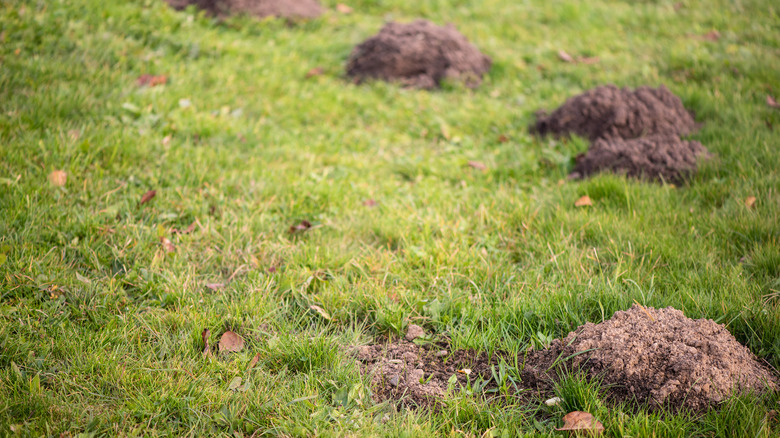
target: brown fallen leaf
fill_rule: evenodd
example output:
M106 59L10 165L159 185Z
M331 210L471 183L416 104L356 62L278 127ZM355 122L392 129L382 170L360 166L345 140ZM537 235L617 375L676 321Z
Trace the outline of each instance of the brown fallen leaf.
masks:
M757 199L757 198L753 196L750 196L746 198L744 202L745 206L750 209L751 208L753 207Z
M172 229L171 232L173 234L188 234L194 231L197 225L197 221L190 223L190 225L184 230Z
M258 352L252 359L247 367L247 371L248 371L254 368L254 367L258 362L260 357L260 353Z
M324 73L324 68L322 67L314 67L306 73L305 77L308 79L313 77L320 76Z
M310 305L309 307L310 309L315 311L316 312L325 319L327 320L331 320L331 316L322 307L315 305Z
M220 353L227 352L238 352L242 350L244 346L244 339L235 333L231 331L225 331L221 337L218 346Z
M582 432L586 432L592 435L600 435L604 430L603 424L596 420L591 413L579 411L575 411L567 414L563 417L564 424L562 428L557 428L558 431L569 431L575 434Z
M156 195L156 190L149 190L142 196L139 205L142 205L148 202L153 199Z
M558 57L563 61L569 63L574 63L575 61L573 57L563 50L559 50L558 53Z
M139 76L136 82L138 86L146 86L153 87L159 85L164 85L167 83L168 79L166 75L156 75L144 74Z
M308 221L307 220L303 220L299 222L301 223L295 224L290 226L289 230L288 230L290 234L294 234L303 232L311 228L312 224Z
M770 95L767 95L766 100L767 105L771 108L778 109L780 109L780 103L778 103L775 99L775 98Z
M344 14L349 14L353 12L353 8L352 8L345 4L341 3L340 3L336 5L336 10L341 13Z
M592 206L593 204L591 198L588 198L590 197L586 195L581 197L576 201L575 202L575 207Z
M468 161L468 166L473 168L479 170L483 171L487 169L487 167L484 163L477 161Z
M209 343L210 332L211 331L207 328L202 331L202 339L204 343L203 357L209 357L212 355Z
M373 207L377 205L377 202L373 199L368 199L362 202L363 207L364 206L369 207Z
M714 42L719 40L721 36L721 34L716 30L712 30L707 33L701 36L705 40L706 40Z
M161 237L160 240L164 250L168 253L173 253L177 250L175 246L170 240L165 237Z
M502 135L499 135L498 139L497 139L499 143L505 143L509 141L509 138L504 134L500 134Z
M67 181L67 173L61 170L54 170L48 175L48 179L51 185L57 187L61 187L65 185Z
M225 286L223 283L208 283L210 284L206 284L206 287L214 291L217 291L221 289Z

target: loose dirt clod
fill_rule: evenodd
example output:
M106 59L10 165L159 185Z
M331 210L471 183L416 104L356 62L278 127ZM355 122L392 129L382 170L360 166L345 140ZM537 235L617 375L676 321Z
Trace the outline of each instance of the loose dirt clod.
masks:
M599 172L609 171L634 177L678 183L696 171L698 160L712 156L700 142L682 140L678 137L673 135L659 135L628 140L614 139L609 140L599 139L594 142L586 153L578 157L573 171L569 176L576 179L588 177Z
M425 20L419 20L406 24L392 22L385 25L376 36L370 38L354 48L347 65L347 74L358 82L368 79L380 79L388 81L398 81L408 86L429 89L438 87L442 79L451 78L462 80L468 87L476 87L481 83L482 77L490 68L492 63L491 59L484 55L451 25L441 27Z
M736 392L751 390L760 391L777 387L772 373L758 363L752 353L735 339L724 326L708 319L691 320L675 308L655 309L634 305L630 310L616 312L611 319L599 324L586 323L563 339L554 341L548 352L557 357L568 357L579 352L587 352L574 356L567 365L569 370L579 368L592 377L599 377L609 388L610 394L619 400L647 402L651 405L702 410L712 406Z
M407 332L405 338L408 341L412 341L417 338L425 335L424 329L420 325L410 324L407 329Z
M663 85L656 89L645 86L633 90L626 88L620 89L612 84L595 88L568 100L548 116L544 111L537 113L537 121L531 128L532 133L540 135L566 136L574 133L593 141L599 139L630 139L658 134L684 136L695 131L697 126L692 115L683 107L682 102Z
M245 14L257 17L277 17L291 19L311 19L322 15L323 9L317 0L166 0L171 7L181 10L192 4L214 16L223 16L239 14Z

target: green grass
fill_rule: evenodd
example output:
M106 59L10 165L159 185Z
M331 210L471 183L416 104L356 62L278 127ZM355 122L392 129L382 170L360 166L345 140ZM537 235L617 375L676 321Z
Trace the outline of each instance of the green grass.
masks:
M553 436L564 412L526 403L495 404L454 393L442 412L409 412L374 403L345 347L403 331L410 321L451 338L455 348L515 351L542 345L588 321L599 322L636 302L653 307L675 306L692 318L714 318L767 363L780 367L780 111L765 106L766 94L780 95L780 8L773 0L688 1L676 12L674 1L354 0L351 16L330 12L311 22L290 26L282 21L235 18L222 23L190 11L177 13L158 1L9 1L0 4L0 398L0 434L30 436L295 436L306 435L407 436ZM607 175L580 182L565 182L574 157L588 147L582 140L533 139L526 131L537 108L555 108L570 96L603 83L631 86L666 84L705 125L695 136L717 156L683 187L649 184ZM390 19L409 20L419 17L453 24L494 60L494 67L476 91L448 83L441 91L416 91L381 82L355 86L342 76L349 50ZM572 377L558 388L571 405L593 410L612 437L772 436L780 432L775 416L779 395L742 396L705 415L660 413L604 403L599 384ZM245 336L246 349L228 357L203 359L200 333L209 327L212 345L226 328ZM142 74L167 74L166 86L139 89L134 82ZM567 64L557 58L560 48L575 56L599 56L597 65ZM58 168L69 174L65 187L51 187L46 176ZM291 237L287 228L305 219L313 229ZM244 392L227 390L234 376L248 382ZM575 209L573 201L587 193L595 206ZM325 75L305 80L307 70L322 65ZM696 38L712 30L721 32L718 42ZM176 253L166 254L159 237L171 239ZM158 196L141 206L140 196L154 188ZM471 159L486 163L484 172L466 166ZM753 210L743 205L747 196L758 198ZM191 234L171 234L195 222ZM321 305L331 320L309 309ZM258 352L257 367L245 369ZM214 292L205 284L226 283Z

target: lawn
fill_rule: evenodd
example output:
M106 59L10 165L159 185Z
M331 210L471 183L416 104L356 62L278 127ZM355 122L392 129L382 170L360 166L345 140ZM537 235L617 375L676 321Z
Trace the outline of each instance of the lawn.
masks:
M780 99L780 5L772 0L652 1L352 0L352 14L337 13L335 0L323 0L328 11L320 18L298 24L238 17L218 21L192 9L178 13L159 0L7 0L0 9L0 436L113 436L559 436L563 410L521 399L492 400L489 394L451 393L440 410L408 410L371 400L369 381L348 349L401 336L412 323L457 348L512 352L544 346L586 322L601 322L634 304L681 309L689 318L709 318L721 323L759 358L777 369L780 359L780 110L767 105L767 95ZM588 148L587 140L536 138L527 133L538 108L554 109L575 94L606 83L632 87L664 84L694 112L703 129L692 136L715 154L688 182L675 186L604 174L584 181L567 181L575 156ZM480 87L472 90L451 81L433 92L380 82L355 85L343 75L350 50L389 21L417 19L453 24L495 63ZM558 388L571 407L592 412L604 423L606 437L777 436L780 394L742 395L706 413L656 411L648 407L610 404L597 383L571 378ZM241 352L203 357L203 329L214 346L228 329L247 341ZM559 58L560 49L576 57L599 57L596 63L568 63ZM166 84L139 87L139 76L166 75ZM583 194L593 199L591 207L574 207ZM66 181L49 181L54 171L65 171ZM305 220L313 226L290 233ZM318 66L324 74L306 78Z

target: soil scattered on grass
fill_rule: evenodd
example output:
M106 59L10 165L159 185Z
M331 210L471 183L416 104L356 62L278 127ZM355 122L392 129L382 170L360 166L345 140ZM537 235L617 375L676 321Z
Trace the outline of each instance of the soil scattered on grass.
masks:
M347 65L347 74L358 82L368 79L379 79L387 81L398 81L407 86L429 89L438 87L442 79L449 78L461 80L469 87L476 87L481 83L482 77L491 67L492 61L488 56L484 55L450 24L444 27L437 26L426 20L418 20L407 24L392 22L385 25L378 34L370 38L354 48Z
M700 142L681 140L678 136L668 135L653 136L627 140L618 139L610 140L599 139L594 142L586 153L577 157L574 169L570 176L575 179L588 177L599 172L608 171L633 177L679 183L696 171L698 160L712 156Z
M663 85L656 89L645 86L633 90L626 88L620 89L612 84L595 88L568 100L552 113L548 115L543 111L537 113L537 122L530 128L533 134L563 136L576 134L592 141L599 139L631 139L659 134L683 136L695 131L697 126L692 115L686 110L678 97L673 94Z
M166 0L171 7L180 10L192 5L215 16L223 16L239 14L245 14L257 17L277 17L291 19L312 19L322 15L323 9L317 0Z
M364 371L372 375L372 390L374 401L379 402L393 400L406 407L435 408L442 401L448 390L450 377L456 376L457 383L452 389L457 392L466 385L479 379L490 379L492 366L498 363L498 355L492 359L484 353L480 353L470 350L460 350L452 352L442 345L420 346L404 340L399 340L393 343L362 346L355 349L354 354L358 360L362 362ZM495 384L491 383L487 388L495 388Z
M458 391L469 382L488 381L494 376L491 370L503 358L508 365L520 364L519 390L542 399L551 395L555 380L563 372L584 372L588 377L601 379L610 400L636 402L654 407L675 410L682 408L700 411L714 406L736 392L777 389L775 377L769 370L760 364L749 350L737 342L724 326L707 319L691 320L674 308L656 309L635 305L629 310L616 312L611 319L599 324L586 323L561 340L555 340L549 349L527 352L516 360L503 352L491 356L470 350L450 351L446 345L421 346L402 340L391 343L356 347L354 354L363 365L363 370L371 375L374 401L394 400L407 407L436 407L446 395L451 377L455 376L454 390ZM485 388L496 388L495 382L489 381Z

